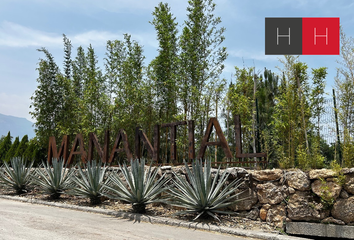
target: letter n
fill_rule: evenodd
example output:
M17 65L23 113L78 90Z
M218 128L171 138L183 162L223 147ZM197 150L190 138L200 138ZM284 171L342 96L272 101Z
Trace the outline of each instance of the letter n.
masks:
M226 158L230 159L232 158L232 154L229 147L225 137L222 131L218 121L217 118L210 118L205 135L202 140L200 150L198 155L198 159L204 159L204 157L207 146L221 146L226 154ZM220 141L218 142L209 142L209 140L212 130L213 126L215 127L216 133Z
M141 154L140 145L142 139L144 145L147 149L148 152L150 156L157 164L159 161L159 155L160 135L160 127L159 125L155 125L154 130L154 148L151 144L146 135L141 129L140 127L136 127L135 136L135 157L139 159L141 158Z
M49 138L48 157L47 159L49 164L53 163L52 162L53 157L54 158L58 160L61 158L63 158L65 162L66 161L68 157L68 147L69 137L66 135L64 135L62 141L60 148L59 149L59 153L57 150L56 140L54 136L52 136Z
M85 151L84 145L83 138L82 134L77 134L74 141L70 154L68 160L68 164L70 165L72 161L73 156L76 155L81 155L81 161L84 163L86 163L86 159L87 155ZM77 149L78 146L81 149L78 151L76 151Z
M98 141L97 137L93 132L89 133L89 137L88 154L88 161L92 161L93 159L93 148L95 147L102 162L105 163L106 163L108 159L108 155L109 137L109 130L105 131L104 146L103 151Z
M120 129L114 144L113 148L111 152L110 157L108 162L111 164L113 161L116 154L116 153L125 151L128 161L134 159L130 150L127 136L126 132L122 129ZM123 145L123 148L119 148L119 146L122 141Z

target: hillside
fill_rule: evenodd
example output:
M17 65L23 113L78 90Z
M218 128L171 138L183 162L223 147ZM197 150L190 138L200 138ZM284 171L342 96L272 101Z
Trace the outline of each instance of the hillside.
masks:
M21 140L24 135L28 135L29 139L33 138L35 135L34 130L33 123L26 119L12 116L5 115L0 113L0 136L4 135L8 135L7 134L9 130L11 132L11 136L15 137L19 136Z

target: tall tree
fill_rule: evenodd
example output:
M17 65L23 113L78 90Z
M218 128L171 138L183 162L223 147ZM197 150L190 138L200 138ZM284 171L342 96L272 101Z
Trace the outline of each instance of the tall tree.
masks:
M7 135L2 141L0 145L0 163L4 161L7 153L11 147L12 144L11 139L12 138L10 132L10 130Z
M158 56L151 62L154 74L153 75L155 86L157 105L159 116L161 122L170 122L174 120L177 113L177 107L178 81L177 83L178 58L177 51L178 53L177 32L178 34L177 26L178 24L170 11L170 8L167 3L160 2L153 13L154 18L151 24L153 24L157 33L157 38L159 42Z
M338 96L340 102L339 113L340 120L343 127L348 133L350 137L354 138L354 94L353 96L354 88L354 51L353 53L354 45L354 38L350 37L347 37L342 28L340 32L341 38L341 61L337 62L342 66L337 69L337 75L335 79Z
M63 99L61 86L58 82L59 69L54 60L54 57L49 53L47 49L42 48L37 51L43 52L45 55L45 59L40 59L38 70L39 76L37 79L38 84L37 88L31 98L32 102L30 106L31 110L30 113L35 120L35 130L36 136L40 142L45 146L50 136L58 136L59 132L57 128L57 124L60 120L61 116Z
M185 118L194 119L196 122L196 139L198 144L207 122L206 115L201 110L205 103L207 91L206 84L218 85L219 80L219 76L224 67L223 63L227 57L226 48L221 46L224 40L223 34L226 29L218 26L221 22L221 18L214 15L216 4L211 0L190 0L187 9L187 19L185 22L182 34L180 38L180 47L181 51L180 55L181 61L180 73L181 81L181 85L180 96Z
M28 135L24 135L19 144L14 155L14 157L18 157L23 158L23 156L27 148L28 144Z
M16 137L10 148L6 154L4 161L7 162L8 162L13 158L15 157L15 154L18 147L20 143L19 138L20 137Z
M353 166L354 162L354 155L353 151L354 147L354 94L353 96L354 88L354 38L346 36L342 26L340 30L341 40L341 60L337 62L342 66L337 69L337 75L335 79L336 85L337 94L339 101L339 107L335 110L339 112L339 116L340 122L342 126L343 132L343 143L342 147L343 153L343 162L345 166L349 167Z
M92 46L90 45L87 50L86 59L87 63L85 71L85 77L83 81L83 110L84 110L81 114L84 116L83 121L83 127L82 131L85 136L90 132L93 132L98 130L103 133L103 129L101 129L102 116L101 111L103 106L102 101L104 93L104 86L103 79L101 71L97 65L98 61L94 50Z

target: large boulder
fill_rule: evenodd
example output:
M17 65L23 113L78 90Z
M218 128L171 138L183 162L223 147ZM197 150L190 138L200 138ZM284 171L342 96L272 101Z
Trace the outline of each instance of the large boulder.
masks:
M224 170L219 171L221 172L222 174L225 170L228 175L229 173L228 177L228 180L233 180L244 176L248 174L247 170L243 168L239 167L230 167L232 168L227 168Z
M312 191L317 195L326 201L330 202L331 201L336 200L339 196L341 192L342 187L338 184L334 182L328 182L319 180L315 180L311 185Z
M336 203L334 205L332 211L332 216L337 219L339 219L345 222L346 223L354 222L354 196L347 199L338 199Z
M346 175L347 174L354 174L354 167L352 168L343 168L341 171L342 173Z
M271 181L280 179L283 175L283 171L280 169L274 169L270 170L269 169L265 170L260 170L250 171L250 174L251 172L253 178L258 181Z
M284 227L284 223L286 219L286 211L285 206L279 205L275 206L272 206L268 211L266 216L266 220L268 224L281 228L282 228Z
M256 186L258 199L261 204L268 204L268 203L273 205L278 204L284 200L285 200L288 195L288 191L286 186L278 186L273 183L269 182L264 184L259 184Z
M336 175L336 172L332 171L334 170L328 169L315 169L310 171L309 172L309 178L312 179L321 179L319 178L323 179L333 177Z
M323 205L314 201L312 193L308 191L309 192L300 191L296 191L296 193L290 196L290 198L288 202L288 216L291 220L302 221L314 221L321 220L329 216L330 212L329 210L323 210Z
M251 210L254 205L258 202L258 198L256 192L251 190L249 187L248 189L244 190L245 189L240 189L236 190L236 193L240 193L237 198L238 199L240 199L240 201L235 204L230 206L229 209L230 209L234 211L240 211Z
M304 191L310 189L310 181L307 176L303 171L299 170L295 171L291 171L287 172L284 176L286 178L288 186L298 190Z
M345 184L344 183L343 187L348 193L353 194L354 194L354 174L349 174L351 175L346 175Z

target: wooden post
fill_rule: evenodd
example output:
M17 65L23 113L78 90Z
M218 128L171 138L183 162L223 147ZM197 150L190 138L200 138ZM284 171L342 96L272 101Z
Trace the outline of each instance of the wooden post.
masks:
M177 126L182 125L187 125L187 122L185 121L180 121L178 122L168 123L166 124L162 124L161 127L169 127L170 129L170 158L172 163L176 163L177 157L177 146L176 142L177 134Z
M188 133L189 143L189 147L188 156L189 160L194 160L195 158L195 147L194 130L194 120L190 120L189 122L188 120Z

